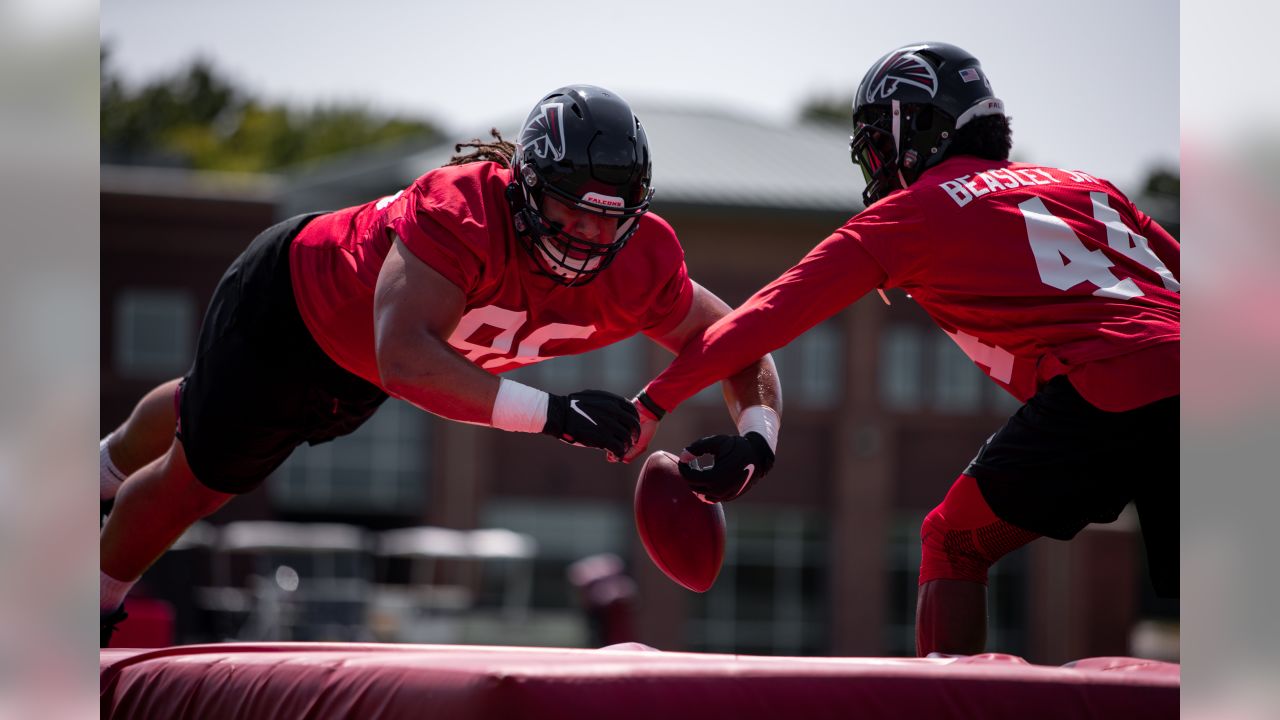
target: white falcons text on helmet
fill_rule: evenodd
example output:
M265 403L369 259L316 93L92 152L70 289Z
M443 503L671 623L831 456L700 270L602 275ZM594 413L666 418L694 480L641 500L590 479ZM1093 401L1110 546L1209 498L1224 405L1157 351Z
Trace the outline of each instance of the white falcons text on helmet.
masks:
M540 117L530 122L521 138L521 144L531 147L535 155L541 159L550 156L553 161L561 161L566 153L563 120L563 103L547 103L540 106L542 113Z
M620 209L624 207L625 203L621 197L605 195L595 192L587 192L581 199L583 203L594 206L602 206L606 208L615 208Z
M873 103L890 98L896 93L901 85L907 85L919 88L927 92L931 98L936 96L938 88L938 80L934 69L922 58L914 52L928 46L914 46L900 49L885 58L872 76L866 91L866 102Z

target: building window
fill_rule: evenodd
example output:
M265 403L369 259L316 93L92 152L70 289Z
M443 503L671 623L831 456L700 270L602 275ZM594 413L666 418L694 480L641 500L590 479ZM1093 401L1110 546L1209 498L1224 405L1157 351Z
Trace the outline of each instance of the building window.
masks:
M920 328L912 325L889 325L884 331L881 340L879 364L881 401L886 409L893 411L911 411L919 409L923 403L923 335Z
M638 391L649 378L643 375L649 369L646 361L649 341L644 335L637 335L583 354L554 357L535 364L514 369L504 375L514 381L530 384L550 392L563 393L575 392L586 387L597 387L625 396Z
M921 550L920 528L924 515L901 515L892 528L888 551L888 609L883 646L889 656L915 656L915 618ZM1028 649L1027 625L1028 609L1027 586L1028 574L1025 546L1001 558L989 571L987 651L1025 656Z
M195 304L189 293L175 289L145 289L134 288L121 291L115 302L114 366L117 372L126 377L143 378L167 378L181 375L188 369L192 359L192 349L195 332Z
M842 336L837 321L831 320L813 327L793 343L798 349L798 376L788 378L790 383L786 388L796 387L801 401L808 407L825 408L834 406L840 400L842 371L844 364L842 348Z
M583 355L568 355L549 359L532 366L538 380L537 385L552 392L566 393L582 389L586 380L588 365L588 358Z
M379 514L420 517L424 510L428 472L424 448L429 447L430 423L427 414L399 400L390 399L356 432L327 443L300 446L276 472L268 485L273 503L282 510L290 512L330 514Z
M640 390L642 386L649 378L643 376L648 367L646 360L652 341L642 335L637 335L587 354L600 364L598 376L602 387L613 392L627 396Z
M731 508L725 561L717 581L709 591L692 599L688 637L691 651L776 655L823 655L830 651L827 605L828 597L827 528L821 513L793 508Z
M984 373L972 362L950 337L942 333L935 333L933 337L934 351L934 371L933 406L940 411L956 413L970 413L978 411L982 403L983 386L991 383Z

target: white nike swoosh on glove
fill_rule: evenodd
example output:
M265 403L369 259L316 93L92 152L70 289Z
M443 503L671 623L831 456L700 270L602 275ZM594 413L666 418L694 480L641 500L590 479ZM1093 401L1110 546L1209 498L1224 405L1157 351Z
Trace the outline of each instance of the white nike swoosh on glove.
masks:
M581 415L594 425L598 425L598 423L589 415L578 406L578 400L575 399L570 402L571 409Z
M750 481L754 473L754 464L749 464L745 466L746 474L746 478L734 496L741 493ZM701 493L693 492L698 499L707 504L716 504L716 501L711 500ZM700 469L696 467L696 458L690 465L695 469Z

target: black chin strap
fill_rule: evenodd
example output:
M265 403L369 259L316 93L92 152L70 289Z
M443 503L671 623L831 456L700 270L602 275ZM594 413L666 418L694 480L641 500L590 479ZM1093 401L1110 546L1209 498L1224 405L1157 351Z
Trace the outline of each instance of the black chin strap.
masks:
M530 236L533 230L526 216L527 205L522 191L517 182L513 181L505 188L505 196L512 212L513 221L516 232L520 235Z
M539 248L540 238L535 227L536 221L529 209L523 190L516 181L512 181L506 188L504 193L511 209L513 226L520 244L525 250L531 260L534 273L549 278L560 285L571 286L578 280L570 281L545 267L543 258L539 257Z

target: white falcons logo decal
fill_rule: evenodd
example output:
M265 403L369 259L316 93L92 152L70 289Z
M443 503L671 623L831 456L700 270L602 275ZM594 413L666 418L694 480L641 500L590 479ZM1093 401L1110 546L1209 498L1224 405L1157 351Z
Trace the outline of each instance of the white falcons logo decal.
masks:
M548 103L541 106L542 116L530 123L521 139L521 143L532 147L534 153L540 158L550 157L555 161L561 161L565 155L565 146L563 124L562 103Z
M936 96L938 85L937 77L932 67L914 52L928 46L921 46L904 48L891 54L880 64L868 85L865 102L872 103L889 98L896 93L901 84L910 85L926 91L930 97Z

